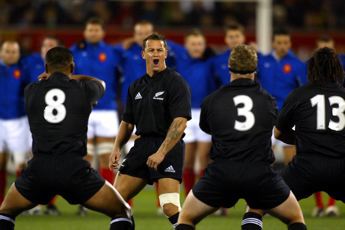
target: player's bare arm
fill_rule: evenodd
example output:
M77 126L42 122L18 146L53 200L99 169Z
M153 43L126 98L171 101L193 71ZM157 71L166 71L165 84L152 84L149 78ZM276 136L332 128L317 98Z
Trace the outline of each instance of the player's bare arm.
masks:
M124 122L126 121L121 121L119 129L119 132L115 140L112 152L110 156L109 163L109 168L113 169L117 169L118 168L121 152L120 152L122 147L125 145L130 138L132 134L134 127L134 125L130 123Z
M182 117L178 117L174 119L169 128L167 135L157 152L153 154L148 158L147 163L148 166L157 170L158 165L163 161L166 155L176 144L181 138L183 134L186 127L187 121L187 119Z
M286 143L291 145L295 145L296 140L295 139L295 134L293 130L285 132L281 132L280 130L275 127L274 129L274 133L275 137L276 138Z

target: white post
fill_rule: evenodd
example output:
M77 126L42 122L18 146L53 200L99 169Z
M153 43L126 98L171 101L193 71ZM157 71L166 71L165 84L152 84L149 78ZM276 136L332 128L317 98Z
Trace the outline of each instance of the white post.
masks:
M272 0L258 0L257 2L256 29L256 35L258 47L259 51L265 54L270 52L271 51L272 29L273 25L272 4Z

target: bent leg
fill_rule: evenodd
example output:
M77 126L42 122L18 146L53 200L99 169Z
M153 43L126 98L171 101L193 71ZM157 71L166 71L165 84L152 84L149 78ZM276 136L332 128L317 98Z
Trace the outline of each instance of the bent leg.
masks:
M118 173L115 180L114 186L117 191L118 191L125 201L127 201L131 199L137 195L146 185L147 184L145 180L141 178L135 177L129 175Z
M277 217L283 221L284 222L291 226L304 226L304 228L294 228L289 227L289 229L306 229L304 223L305 223L302 211L299 204L294 195L291 191L290 194L288 198L281 204L274 208L268 211L268 213L272 214L272 215Z
M83 204L84 206L88 208L102 213L112 218L117 216L121 216L130 217L130 208L129 206L121 196L118 191L116 191L110 183L106 181L106 182L102 188L93 196Z
M88 208L102 213L110 217L111 218L110 229L127 230L134 229L134 221L131 216L131 211L130 207L116 190L112 186L109 182L106 181L103 187L93 196L87 201L83 205Z
M0 213L7 214L11 215L15 217L21 213L22 212L37 206L30 201L20 194L15 185L16 184L12 184L8 191L8 192L0 208Z
M183 205L178 221L178 227L175 229L190 229L188 228L183 228L179 226L182 225L194 226L204 218L218 209L218 207L212 207L204 203L198 199L194 196L193 191L191 191L188 195Z
M0 229L5 230L10 230L14 229L15 219L20 213L26 210L28 210L34 207L35 205L20 194L16 188L14 184L12 184L0 208Z

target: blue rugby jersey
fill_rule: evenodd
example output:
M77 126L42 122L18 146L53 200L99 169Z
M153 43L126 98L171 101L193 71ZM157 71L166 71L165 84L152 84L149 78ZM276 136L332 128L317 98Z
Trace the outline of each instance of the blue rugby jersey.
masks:
M281 59L277 60L273 53L266 55L261 55L259 59L258 67L257 72L257 78L263 88L269 92L273 96L277 102L278 109L281 109L285 100L291 91L303 85L307 82L306 65L300 60L289 50L288 54Z
M212 69L212 62L211 58L205 59L198 59L190 57L186 49L182 46L175 43L170 43L169 45L173 51L175 56L176 64L176 70L187 82L189 86L191 92L191 96L192 108L200 108L203 100L207 96L216 89L215 80Z
M99 100L97 105L94 108L94 110L113 110L117 109L116 97L117 93L116 91L117 85L117 75L116 68L118 67L120 60L120 54L118 50L102 41L96 44L92 44L84 41L71 46L71 50L74 56L75 68L74 74L83 74L92 76L102 80L106 83L106 90L103 97Z
M42 73L45 72L45 64L44 60L41 56L41 54L36 52L28 56L23 59L23 63L26 73L28 76L31 82L34 82L38 80L38 76Z
M4 64L4 63L0 61L0 119L8 120L9 119L16 119L25 116L24 101L24 89L27 84L30 83L28 76L25 72L23 66L22 62L8 66Z

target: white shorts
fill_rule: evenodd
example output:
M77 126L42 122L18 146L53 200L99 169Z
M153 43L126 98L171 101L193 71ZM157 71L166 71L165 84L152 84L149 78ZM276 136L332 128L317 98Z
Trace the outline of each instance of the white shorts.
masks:
M25 163L29 152L31 151L31 145L32 139L27 118L26 116L21 118L6 120L0 119L0 153L8 153L12 154L15 164L20 164Z
M185 143L200 142L211 142L211 135L208 134L201 130L199 126L200 115L201 109L192 109L192 119L187 122L187 126L185 130L185 134L184 139L183 139Z
M119 121L117 111L113 110L96 110L91 112L89 119L88 126L88 134L87 132L88 139L91 139L95 137L107 137L111 138L115 137L118 133L119 127Z

